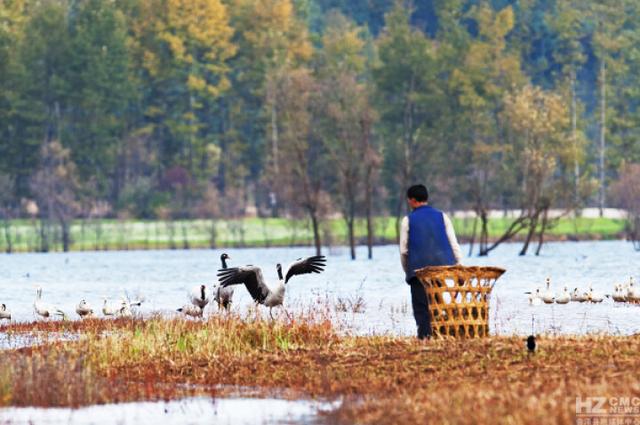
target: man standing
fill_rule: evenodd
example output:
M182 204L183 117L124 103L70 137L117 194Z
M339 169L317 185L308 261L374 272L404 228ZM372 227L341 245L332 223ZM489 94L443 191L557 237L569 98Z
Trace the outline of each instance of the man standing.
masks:
M414 185L407 190L407 201L411 211L409 215L403 218L400 231L400 246L401 262L406 275L406 282L410 285L413 311L417 326L419 339L429 338L431 334L431 319L428 307L427 297L423 286L415 274L415 270L428 266L435 266L460 264L461 258L461 251L451 222L446 214L428 205L428 189L423 185Z

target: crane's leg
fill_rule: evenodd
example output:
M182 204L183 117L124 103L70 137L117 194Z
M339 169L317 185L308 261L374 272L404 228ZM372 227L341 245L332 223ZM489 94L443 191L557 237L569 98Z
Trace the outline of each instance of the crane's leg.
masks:
M274 319L272 312L272 307L269 307L269 312L272 322Z
M290 321L294 320L292 315L288 313L287 309L282 304L282 309L289 320Z

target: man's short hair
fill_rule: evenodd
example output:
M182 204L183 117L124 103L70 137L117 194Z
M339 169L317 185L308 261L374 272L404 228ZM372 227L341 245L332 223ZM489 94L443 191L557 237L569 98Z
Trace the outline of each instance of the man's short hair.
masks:
M419 202L427 202L429 196L428 189L423 184L417 184L419 185L414 185L410 187L407 191L407 199L413 199Z

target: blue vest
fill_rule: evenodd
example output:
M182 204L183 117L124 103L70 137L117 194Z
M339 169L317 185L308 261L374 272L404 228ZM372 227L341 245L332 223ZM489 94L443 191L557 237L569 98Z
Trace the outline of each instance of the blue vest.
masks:
M452 265L457 264L447 235L442 212L430 206L426 205L417 208L408 215L409 225L408 250L408 271L406 275L407 283L415 274L414 270L429 266Z

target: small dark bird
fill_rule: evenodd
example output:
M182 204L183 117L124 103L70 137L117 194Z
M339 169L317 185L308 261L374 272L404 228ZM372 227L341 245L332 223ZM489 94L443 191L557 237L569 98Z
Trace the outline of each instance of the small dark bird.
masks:
M529 352L532 353L535 351L536 347L536 340L534 335L530 335L527 339L527 347Z

